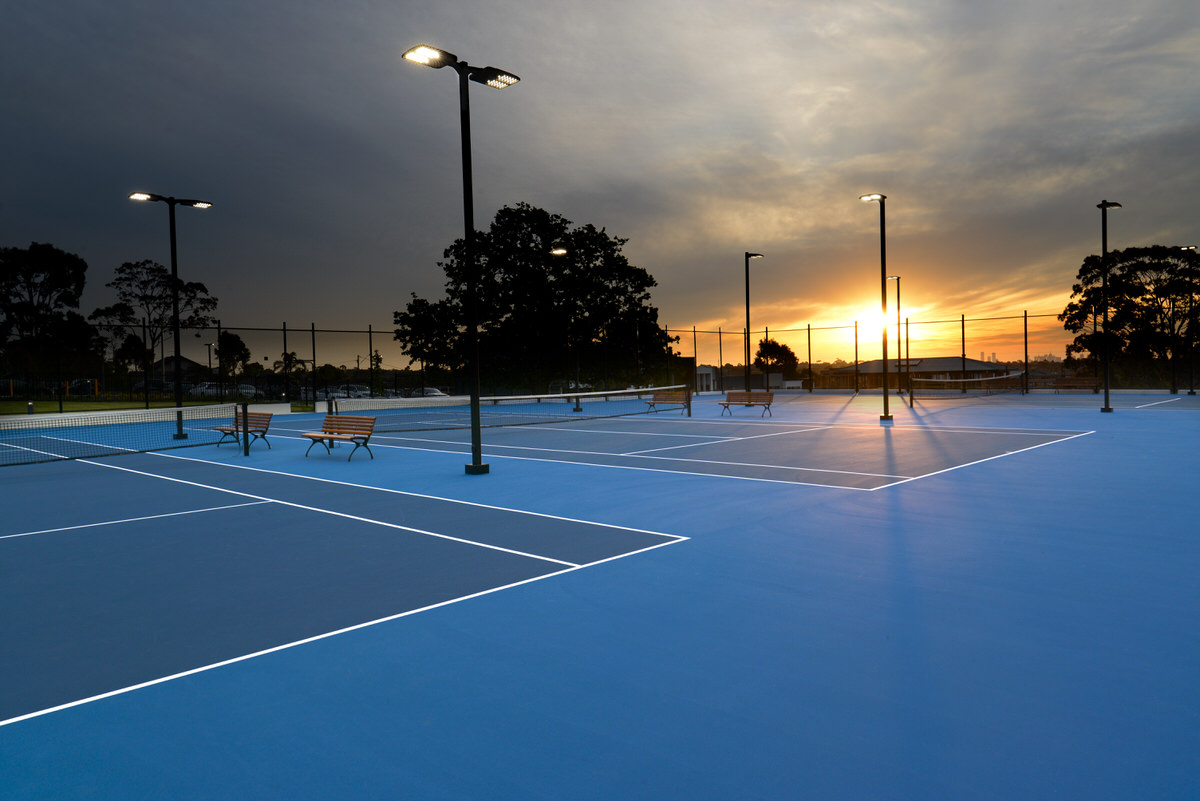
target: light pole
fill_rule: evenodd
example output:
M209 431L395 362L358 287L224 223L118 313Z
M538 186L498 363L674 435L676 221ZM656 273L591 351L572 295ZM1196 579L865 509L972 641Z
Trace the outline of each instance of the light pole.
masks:
M1107 295L1108 277L1107 236L1107 213L1110 208L1122 208L1120 203L1103 200L1096 206L1102 211L1102 245L1101 268L1102 275L1103 333L1102 344L1104 403L1101 412L1110 413L1114 410L1110 407L1110 362L1111 358L1108 331L1108 299Z
M177 260L175 212L176 204L201 209L210 208L212 204L206 201L191 199L179 199L174 197L142 192L135 192L129 195L129 199L137 201L148 201L163 202L167 204L169 211L170 254L172 285L172 324L174 355L174 366L173 377L175 404L177 408L182 408L183 404L181 369L181 353L179 307L179 286ZM177 427L175 439L187 439L187 434L183 431L182 412L177 412L176 417Z
M885 195L877 193L873 193L860 196L860 200L867 202L878 202L880 214L880 244L881 280L882 336L882 348L883 358L882 371L883 412L880 421L891 421L892 417L889 412L888 403L888 354L887 331L887 277L886 266Z
M465 466L465 473L475 475L489 473L489 466L482 462L480 403L480 370L477 303L478 281L474 240L472 176L468 79L500 90L521 80L510 72L493 67L474 67L459 59L454 54L426 45L417 45L404 53L404 59L437 69L447 66L453 67L459 77L459 90L462 156L467 298L468 327L470 334L470 356L472 367L469 381L472 446L472 462Z
M901 302L900 285L901 277L897 275L887 276L887 280L895 280L897 289L897 299L896 303L897 313L897 372L898 386L897 395L903 400L903 362L901 310Z
M1189 375L1189 395L1196 395L1194 376L1194 361L1196 342L1194 341L1195 333L1192 326L1194 309L1193 292L1188 292L1188 311L1187 316L1188 336L1187 351L1188 349ZM1197 252L1197 245L1180 247L1184 251Z
M745 388L747 392L751 392L751 339L750 316L750 298L749 263L751 259L764 258L763 254L749 252L745 252L745 283L746 317L745 360Z

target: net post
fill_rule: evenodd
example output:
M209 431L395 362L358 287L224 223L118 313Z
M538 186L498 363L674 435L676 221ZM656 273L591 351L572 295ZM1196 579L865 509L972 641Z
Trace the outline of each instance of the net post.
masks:
M690 390L686 394L686 416L690 418L692 415L692 398L693 394Z
M248 420L248 401L243 401L240 405L241 417L240 424L243 449L243 454L248 457L250 454L250 438Z

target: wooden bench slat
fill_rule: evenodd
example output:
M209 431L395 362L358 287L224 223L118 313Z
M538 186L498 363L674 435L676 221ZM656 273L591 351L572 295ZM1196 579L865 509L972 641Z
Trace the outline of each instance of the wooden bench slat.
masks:
M657 405L682 404L681 414L686 413L690 393L686 390L670 390L668 391L657 391L653 393L651 399L645 401L649 411L658 412Z
M748 407L763 406L762 416L773 415L770 409L773 399L773 392L731 391L726 393L726 400L718 402L722 407L722 416L727 412L732 416L731 405L739 405Z
M227 439L231 439L235 442L240 442L241 433L245 429L251 436L251 445L256 439L261 439L267 444L269 449L272 447L266 436L274 413L264 412L247 412L244 422L242 413L239 409L235 414L233 424L217 426L213 429L223 434L218 442L218 446Z
M306 456L313 446L319 442L330 452L330 443L341 442L353 442L355 446L348 458L350 460L359 447L365 448L373 460L373 454L368 445L376 421L374 417L351 416L327 414L324 419L321 432L306 432L301 435L311 440Z

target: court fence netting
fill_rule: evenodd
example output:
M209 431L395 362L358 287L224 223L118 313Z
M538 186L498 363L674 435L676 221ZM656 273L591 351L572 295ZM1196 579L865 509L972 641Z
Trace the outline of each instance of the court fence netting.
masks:
M908 377L911 395L915 399L951 399L976 396L988 396L1002 394L1022 394L1028 391L1025 373L1017 372L1002 375L961 379Z
M510 396L482 396L479 403L481 427L514 426L675 411L690 416L690 389L685 385L596 392ZM340 398L332 401L337 415L373 415L376 419L375 431L391 432L458 429L471 427L470 396L451 396L439 395L403 398L374 397L368 398Z
M238 404L229 404L20 416L12 415L0 416L0 465L15 465L71 459L94 458L130 453L156 451L215 444L225 436L216 426L232 426Z

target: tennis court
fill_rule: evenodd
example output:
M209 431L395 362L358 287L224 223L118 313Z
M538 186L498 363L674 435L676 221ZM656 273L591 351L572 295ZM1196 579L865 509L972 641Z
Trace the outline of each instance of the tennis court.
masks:
M713 396L693 399L690 416L673 412L484 429L489 476L464 475L470 434L456 430L382 431L370 440L375 459L304 451L319 416L276 415L267 448L202 447L6 467L0 471L5 501L0 540L0 778L8 798L575 798L1192 798L1200 795L1200 546L1197 540L1200 404L1194 396L1114 394L1114 414L1100 414L1095 395L1023 395L892 403L893 423L881 425L879 395L796 395L722 418Z

